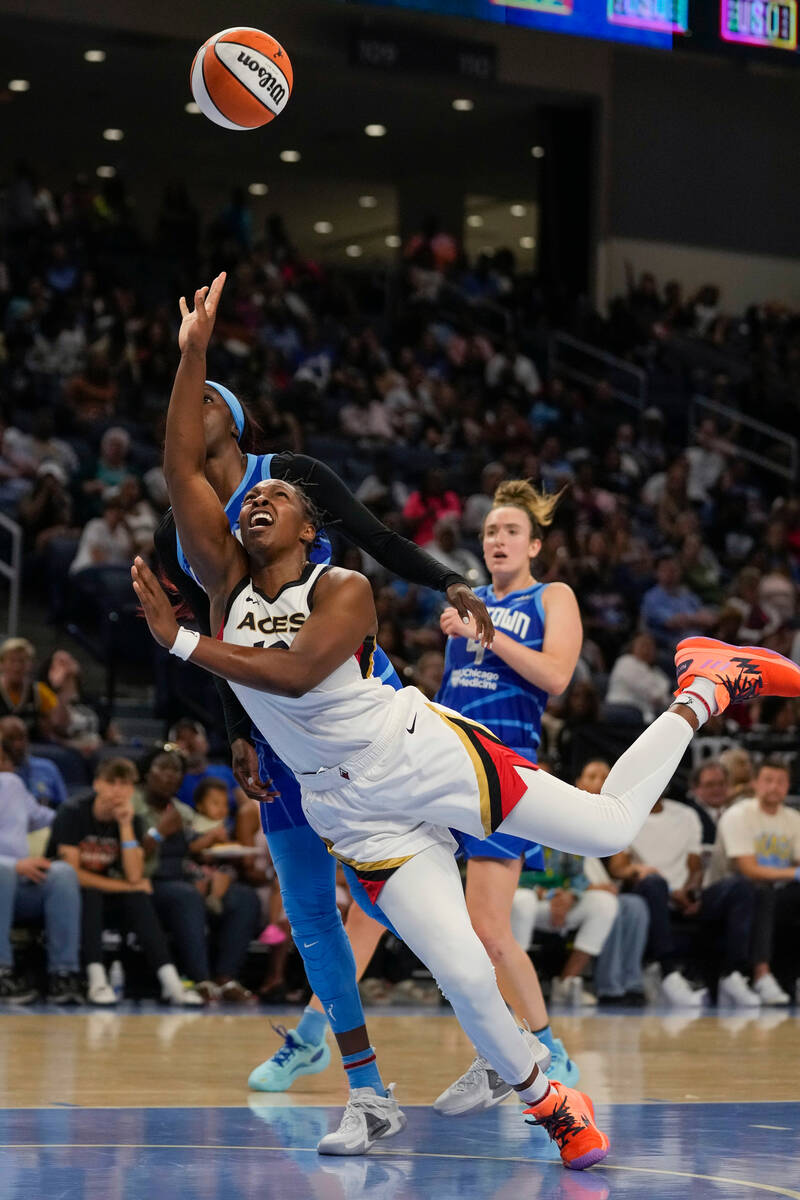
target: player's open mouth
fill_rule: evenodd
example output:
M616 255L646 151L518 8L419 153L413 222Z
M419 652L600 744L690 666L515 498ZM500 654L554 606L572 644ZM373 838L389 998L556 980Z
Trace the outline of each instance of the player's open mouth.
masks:
M249 528L252 529L273 526L274 520L272 514L265 510L261 510L254 513L251 517L249 523Z

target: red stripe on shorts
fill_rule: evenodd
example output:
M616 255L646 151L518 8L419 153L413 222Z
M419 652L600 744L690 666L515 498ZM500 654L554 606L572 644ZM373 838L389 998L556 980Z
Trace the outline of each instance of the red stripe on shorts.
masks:
M527 785L515 769L516 765L532 770L538 769L536 764L528 760L509 748L504 744L484 736L479 729L474 729L473 733L491 759L497 773L499 783L501 820L508 816L527 789Z

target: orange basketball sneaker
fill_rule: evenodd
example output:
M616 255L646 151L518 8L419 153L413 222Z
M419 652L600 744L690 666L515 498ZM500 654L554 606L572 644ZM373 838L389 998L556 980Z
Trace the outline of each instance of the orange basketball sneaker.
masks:
M800 666L776 652L762 647L736 646L705 637L693 637L681 641L676 648L675 662L678 685L675 695L685 692L692 693L692 682L698 677L705 678L713 684L716 713L722 713L729 704L751 700L759 696L800 697ZM698 696L702 701L708 707L706 700Z
M542 1126L557 1145L564 1165L572 1170L583 1170L603 1160L608 1153L609 1139L595 1126L593 1105L589 1097L576 1089L569 1088L557 1081L551 1081L550 1091L541 1101L524 1110L527 1124Z

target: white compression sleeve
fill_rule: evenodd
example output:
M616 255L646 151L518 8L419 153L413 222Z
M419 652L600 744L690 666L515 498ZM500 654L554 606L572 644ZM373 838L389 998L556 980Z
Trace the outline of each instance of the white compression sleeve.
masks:
M381 891L379 904L403 940L433 974L440 988L452 1005L460 1024L480 1055L484 1056L503 1080L512 1085L521 1083L529 1077L534 1067L533 1055L498 990L493 966L469 919L458 869L450 849L439 844L417 854L392 875Z
M499 831L571 853L601 857L616 853L626 848L639 831L653 806L663 793L679 764L695 732L686 720L673 712L665 712L651 725L615 763L599 795L588 793L567 784L544 772L519 771L529 786L517 805L499 826Z

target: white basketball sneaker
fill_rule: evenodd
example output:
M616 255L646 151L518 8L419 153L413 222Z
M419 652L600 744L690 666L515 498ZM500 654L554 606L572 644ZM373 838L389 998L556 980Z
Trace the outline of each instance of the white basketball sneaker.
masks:
M661 986L662 999L668 1004L675 1007L701 1007L704 1001L706 993L705 989L694 990L687 979L677 970L668 974L663 980Z
M501 1078L484 1057L477 1056L466 1072L444 1091L433 1103L433 1110L444 1116L459 1116L492 1108L508 1096L514 1089ZM530 1030L521 1030L532 1049L537 1067L545 1073L550 1065L550 1051Z
M751 988L744 976L738 971L733 971L727 976L720 978L718 988L718 1006L723 1007L734 1007L755 1008L760 1007L762 1001L757 991Z
M790 996L780 986L778 982L771 973L768 973L755 982L753 986L761 1001L766 1006L784 1007L790 1005Z
M583 980L580 976L571 976L566 978L554 977L551 983L551 990L550 997L551 1003L573 1007L597 1007L597 998L585 988Z
M394 1095L395 1084L390 1084L386 1096L379 1096L372 1087L355 1088L351 1092L338 1128L321 1139L317 1147L319 1153L325 1155L360 1155L366 1153L378 1140L393 1136L403 1130L407 1123L407 1118L398 1105Z

